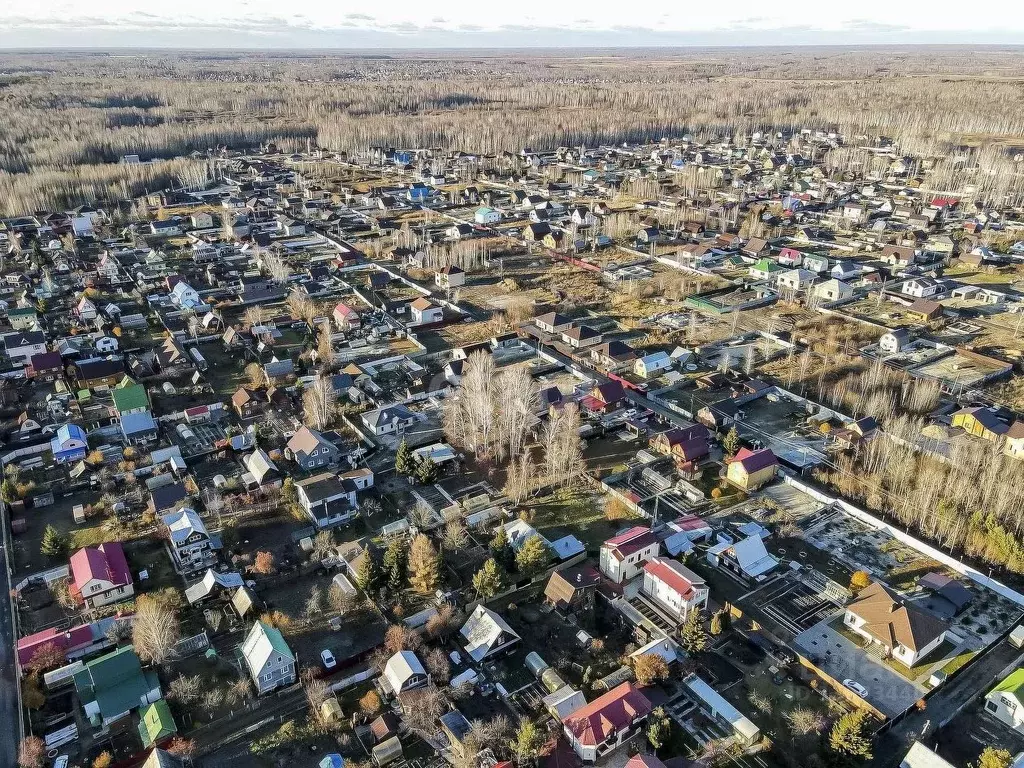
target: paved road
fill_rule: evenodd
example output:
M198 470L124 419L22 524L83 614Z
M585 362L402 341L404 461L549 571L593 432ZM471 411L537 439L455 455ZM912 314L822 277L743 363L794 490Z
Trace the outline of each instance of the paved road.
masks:
M14 623L9 596L11 592L11 586L8 570L8 547L0 543L0 615L0 766L16 766L18 743L21 731L21 714L18 701L18 683L16 676L14 653L15 643ZM6 526L6 515L0 515L0 525Z

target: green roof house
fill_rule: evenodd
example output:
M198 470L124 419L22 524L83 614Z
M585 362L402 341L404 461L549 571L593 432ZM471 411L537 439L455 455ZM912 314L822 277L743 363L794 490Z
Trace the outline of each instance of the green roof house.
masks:
M86 715L95 726L104 726L128 715L134 710L160 700L162 695L158 677L153 670L143 670L138 656L132 646L126 646L88 662L74 677L75 686Z
M152 751L148 758L143 764L141 768L185 768L185 760L160 748L158 748Z
M156 744L160 743L177 733L176 725L166 700L162 698L140 710L139 733L144 747L148 749Z
M279 630L258 620L252 628L241 647L241 654L260 695L279 687L292 684L296 681L296 658L284 639Z
M764 279L768 278L773 274L783 271L786 269L776 262L767 258L762 258L748 268L750 276L759 279Z
M142 412L148 410L149 404L145 387L140 384L131 384L125 387L119 387L112 390L113 402L119 416L123 417L128 414Z
M1019 669L1009 675L986 695L985 709L991 715L1020 733L1024 733L1024 669Z

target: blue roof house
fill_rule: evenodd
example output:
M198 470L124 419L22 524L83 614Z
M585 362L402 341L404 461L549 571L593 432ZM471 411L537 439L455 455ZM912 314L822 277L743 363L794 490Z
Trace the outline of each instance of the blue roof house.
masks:
M50 447L56 461L62 463L77 461L85 458L88 451L88 445L85 432L80 426L73 424L68 424L59 428L56 434L50 441Z
M120 426L125 443L131 445L141 445L158 439L157 425L149 410L122 415Z

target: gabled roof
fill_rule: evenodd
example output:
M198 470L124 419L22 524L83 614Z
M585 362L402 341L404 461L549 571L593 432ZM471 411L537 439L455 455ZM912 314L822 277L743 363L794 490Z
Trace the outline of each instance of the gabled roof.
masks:
M645 573L663 583L677 593L685 600L689 600L694 594L696 589L702 588L705 583L701 577L675 560L661 557L653 557L645 563L644 568Z
M482 605L478 605L459 632L465 640L465 651L477 662L483 660L494 645L503 634L519 638L518 634L510 627L500 615L488 609Z
M777 460L773 452L769 449L761 449L756 451L752 451L743 447L737 453L732 461L741 465L748 474L756 472L767 467L774 466L778 464Z
M266 624L261 621L257 621L250 631L241 647L241 651L248 665L253 672L258 674L266 665L272 656L279 655L294 661L294 655L279 630Z
M125 586L132 583L132 576L121 544L117 542L107 542L95 547L84 547L71 556L70 563L73 586L79 590L93 579L105 580L116 586Z
M115 407L119 413L140 409L146 409L149 405L145 387L140 384L132 384L128 386L115 388L112 393L113 401Z
M207 536L208 534L205 525L197 512L191 508L183 507L175 512L162 516L162 521L169 531L172 543L179 544L186 541L193 535L197 533Z
M622 684L565 718L563 723L576 740L587 746L595 746L604 742L610 736L627 729L635 719L647 716L653 709L652 703L642 692L631 683L627 682Z
M177 727L166 700L161 698L140 711L139 733L144 747L148 748L176 733Z
M642 526L636 526L608 540L602 545L602 549L607 548L612 549L612 555L621 560L636 552L643 550L652 545L657 543L657 539L650 529Z
M324 445L330 445L319 432L303 425L289 440L286 447L296 454L309 454L314 450Z
M413 651L405 650L396 653L387 661L384 671L384 675L394 692L399 692L406 681L417 675L425 676L426 672L421 662Z
M1013 695L1019 702L1024 702L1024 668L1014 671L1005 678L989 692L989 694L998 692Z
M160 685L154 674L151 679L143 672L139 658L132 646L128 645L88 662L83 669L74 674L75 686L82 701L96 701L102 717L113 717L138 707L142 698L151 688Z

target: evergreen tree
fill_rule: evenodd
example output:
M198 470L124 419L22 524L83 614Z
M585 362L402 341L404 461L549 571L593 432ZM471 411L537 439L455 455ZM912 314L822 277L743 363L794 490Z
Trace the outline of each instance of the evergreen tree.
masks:
M829 735L829 745L834 752L868 761L872 758L871 741L865 732L867 726L868 712L862 709L857 709L842 716L834 725Z
M731 457L735 455L739 447L739 436L736 428L733 426L722 440L723 448L727 456Z
M440 558L431 540L424 534L420 534L413 540L408 563L410 585L418 594L427 595L435 591L440 581Z
M422 485L431 485L436 482L440 474L439 466L428 456L417 464L415 470L416 481Z
M369 547L359 565L356 577L357 584L365 593L373 593L381 588L383 580L383 576L377 554L376 550Z
M691 609L680 631L680 640L685 650L691 655L706 650L709 644L709 637L703 625L703 612Z
M485 599L492 597L501 591L503 584L503 576L500 565L494 558L489 558L477 573L473 576L473 586L480 598Z
M496 529L495 534L490 543L490 547L493 557L502 568L506 571L510 570L515 562L515 554L508 539L507 532L503 526L500 526Z
M652 748L656 750L664 746L668 739L671 733L671 721L663 708L659 707L651 713L648 723L647 739Z
M47 525L41 542L40 551L43 555L54 557L60 557L66 555L70 542L69 537L61 533L53 525Z
M389 589L395 591L400 590L406 581L408 562L408 553L405 541L400 537L395 536L389 540L383 558L383 577Z
M411 476L416 468L415 459L412 449L408 446L407 441L403 439L398 448L395 461L395 470L397 474L405 476Z
M534 534L529 536L515 555L516 568L524 575L531 576L542 570L549 560L550 556L549 550L539 535Z

